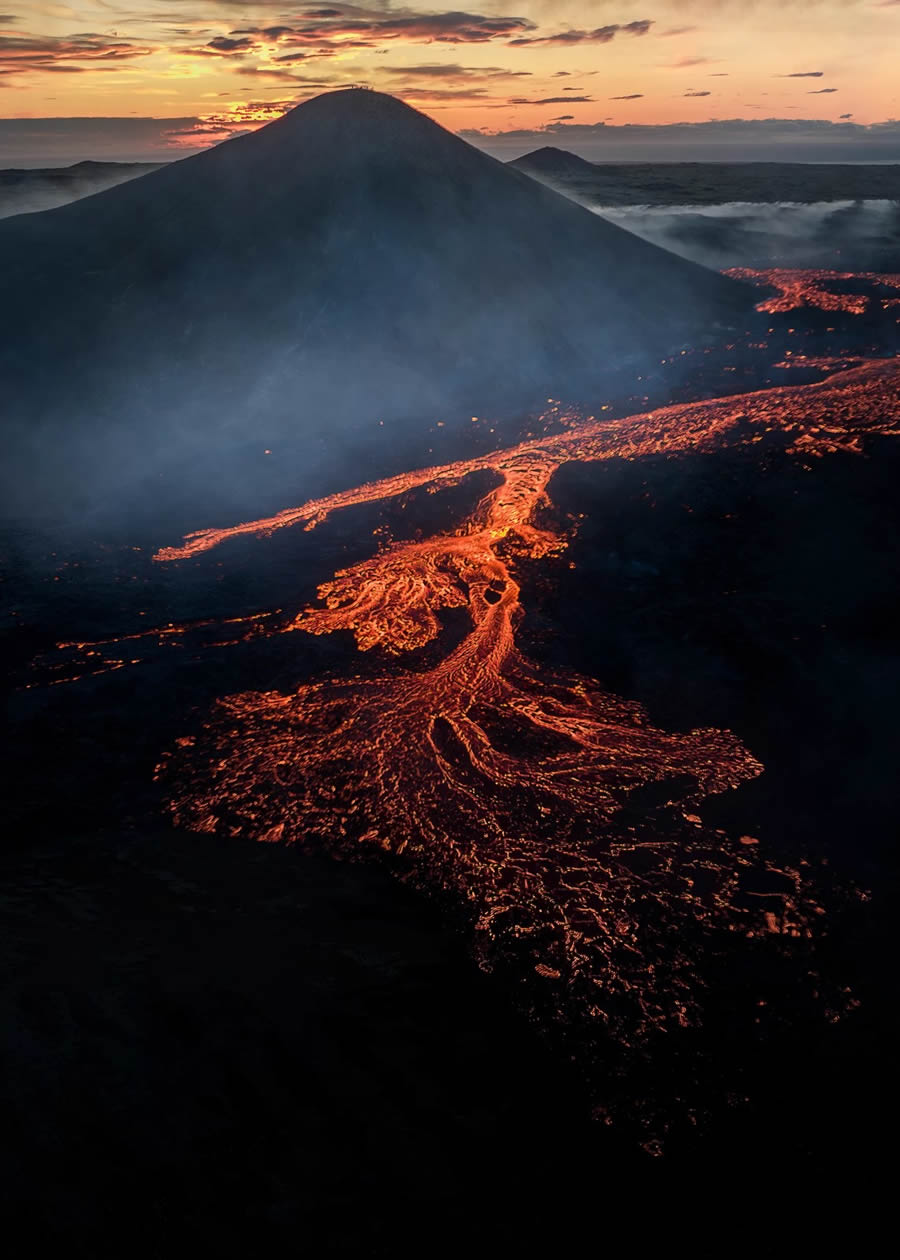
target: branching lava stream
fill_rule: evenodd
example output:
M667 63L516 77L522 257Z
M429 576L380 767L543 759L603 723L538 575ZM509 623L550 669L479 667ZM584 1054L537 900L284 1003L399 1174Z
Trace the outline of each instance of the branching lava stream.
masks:
M670 733L653 727L639 706L607 693L592 679L540 670L515 645L522 610L516 563L561 553L567 541L536 522L552 475L565 462L693 453L767 441L805 460L831 450L859 451L866 433L898 434L900 378L896 361L877 359L817 383L667 408L619 420L585 420L572 430L457 463L402 475L302 505L265 520L197 533L156 555L159 561L178 561L244 534L262 535L298 524L309 530L343 507L386 500L418 487L437 489L489 469L499 480L459 531L392 545L321 586L322 605L289 618L256 620L248 634L353 632L360 650L399 656L439 638L442 609L467 609L469 633L434 666L415 672L396 664L379 675L303 683L293 693L253 692L222 698L199 735L182 737L157 769L177 823L203 831L317 845L345 854L384 851L397 873L464 906L483 967L502 966L521 981L525 1003L543 1016L590 1024L621 1046L644 1043L654 1032L694 1023L701 1012L702 957L715 941L778 934L781 939L809 936L818 908L806 869L774 867L754 836L732 837L701 822L702 800L760 774L762 766L731 732L709 729Z

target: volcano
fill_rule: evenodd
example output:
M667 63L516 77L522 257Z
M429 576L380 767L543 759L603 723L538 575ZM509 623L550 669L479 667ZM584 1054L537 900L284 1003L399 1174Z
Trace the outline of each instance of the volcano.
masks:
M391 96L359 89L314 98L260 130L63 208L9 219L0 226L0 261L5 299L0 317L0 378L6 398L7 447L20 507L75 482L104 492L180 451L225 451L259 437L290 433L294 439L435 414L446 408L515 404L609 380L618 369L632 370L717 324L729 326L753 304L743 286L641 241L472 147Z
M508 165L535 178L550 181L587 179L596 180L600 173L596 164L590 162L571 152L552 146L545 146L510 161Z

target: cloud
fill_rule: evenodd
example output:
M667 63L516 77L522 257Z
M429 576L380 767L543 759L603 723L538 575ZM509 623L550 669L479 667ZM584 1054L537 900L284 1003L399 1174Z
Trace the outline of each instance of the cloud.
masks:
M293 68L311 60L343 59L354 51L387 54L394 43L462 46L495 42L508 47L512 37L529 38L538 28L529 18L462 11L422 12L412 8L392 9L385 5L336 4L326 7L307 7L295 16L264 25L245 25L208 39L207 43L172 49L183 56L234 63L235 73L262 82L291 82ZM407 74L401 66L396 71L380 70L373 73L388 74L392 82L411 83L416 77L452 80L454 72L414 68ZM189 24L175 29L182 34L209 36L211 32ZM493 66L491 75L498 80L505 71ZM510 70L504 73L508 78L531 72ZM217 0L227 5L231 0Z
M496 108L519 104L546 104L555 101L569 104L570 97L543 98L533 101L522 98L507 102L505 97L491 95L487 90L503 83L520 85L521 78L531 78L531 70L509 70L498 66L472 67L454 63L423 63L409 66L385 67L379 73L388 80L387 88L406 101L438 107L445 103L470 101L484 108Z
M796 72L788 74L778 75L774 77L793 78L819 78L823 77L824 73L823 71L809 71L805 72Z
M76 73L89 67L94 70L108 70L117 68L116 64L145 56L154 51L154 46L89 33L55 37L23 33L15 35L0 35L0 74L11 75L39 71L43 72Z
M652 20L635 20L626 24L612 24L590 30L568 30L545 36L521 37L513 38L508 42L511 47L542 45L567 46L593 43L608 44L621 34L639 37L647 35L654 24Z
M704 90L702 91L688 91L684 93L684 97L691 97L695 98L704 97L708 97L712 95L711 91Z
M475 101L482 108L504 107L509 103L504 99L493 98L481 87L463 84L458 87L437 87L426 84L421 86L411 85L400 86L396 90L396 95L409 103L417 102L426 106L443 103Z
M561 115L552 121L560 122L572 120L575 117L571 115Z
M714 59L703 56L694 56L690 57L683 57L663 68L669 68L678 69L689 68L707 64L714 64Z
M179 156L245 133L282 116L295 106L296 101L291 98L272 101L252 101L230 106L225 111L187 120L182 120L180 126L164 128L161 142L169 148L170 156Z
M299 84L312 82L304 77L289 70L266 66L240 66L235 68L234 73L242 77L251 78L264 82L289 82ZM323 82L322 87L331 86Z
M243 51L251 48L255 46L255 41L245 37L237 39L229 37L219 36L210 40L206 47L218 52L228 52Z
M811 91L806 94L816 95L817 94L828 94L833 93L838 91L838 88L829 87Z
M660 246L714 269L736 266L832 267L837 252L842 266L853 270L890 265L885 257L896 211L895 202L875 198L862 200L746 203L724 201L718 204L686 206L644 205L591 207L604 218Z
M427 63L417 65L385 68L380 71L381 74L392 78L409 79L443 79L459 81L493 81L531 76L533 72L525 70L510 70L500 67L469 67L458 64Z
M642 99L644 94L630 94L626 95L616 96L607 99L618 101Z
M564 104L592 102L594 98L590 96L575 96L566 97L551 97L536 99L514 98L509 101L509 105L539 105Z
M841 120L847 120L853 117L852 113L846 113L839 116ZM900 0L897 0L898 3L900 3Z
M371 48L386 41L427 42L454 44L474 44L507 39L535 30L535 23L526 18L514 16L490 16L459 11L430 13L402 10L396 11L371 9L350 5L337 5L327 8L307 9L300 20L290 24L243 28L231 32L232 36L255 35L289 47L311 47L323 52L340 52L352 48Z
M138 117L102 117L82 118L65 117L61 118L0 118L0 166L24 166L69 164L84 158L118 161L163 159L174 155L170 132L199 125L201 120L195 117L168 118Z
M333 55L331 50L323 48L314 52L309 50L297 51L287 54L279 55L273 59L276 63L285 65L296 64L316 58L326 58Z
M668 124L638 124L580 123L556 120L540 128L488 132L462 131L462 135L499 156L514 156L550 142L595 160L684 161L768 161L900 162L900 120L866 125L817 119L779 118L714 120Z
M219 36L212 39L204 47L187 50L191 55L200 56L226 56L235 55L242 56L261 47L258 41L245 36L237 39L223 36Z
M695 32L700 29L696 26L689 25L670 28L657 33L662 37L676 37Z

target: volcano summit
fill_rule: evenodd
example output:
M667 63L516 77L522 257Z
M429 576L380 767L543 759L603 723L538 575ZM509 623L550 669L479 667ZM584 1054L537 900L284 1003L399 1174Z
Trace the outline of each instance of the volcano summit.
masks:
M56 496L73 479L102 492L182 448L224 451L265 434L298 437L436 413L449 407L527 405L549 392L600 383L623 364L635 366L719 323L729 324L752 304L739 285L634 237L470 146L393 97L356 88L316 97L261 130L50 213L17 216L0 225L0 267L6 283L0 326L0 371L16 453L14 483L34 495L37 465ZM98 473L98 442L102 441L104 472Z

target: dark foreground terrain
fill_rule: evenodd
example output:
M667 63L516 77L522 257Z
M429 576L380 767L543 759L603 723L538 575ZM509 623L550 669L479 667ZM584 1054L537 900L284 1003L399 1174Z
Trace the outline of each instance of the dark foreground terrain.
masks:
M529 1184L554 1185L554 1202L565 1192L557 1153L572 1146L601 1158L605 1143L579 1115L573 1084L485 981L473 976L459 941L436 924L428 908L376 870L321 861L265 846L224 843L186 833L130 831L107 835L61 835L2 861L4 957L0 1009L2 1028L3 1217L8 1229L22 1228L36 1248L63 1247L72 1256L221 1254L247 1256L297 1248L308 1254L385 1255L436 1232L462 1246L474 1227L458 1218L460 1203L480 1203L479 1240L523 1239L528 1230L509 1221L506 1208Z
M97 1255L124 1238L131 1254L168 1255L191 1247L244 1256L304 1242L314 1254L390 1254L440 1230L442 1244L528 1246L596 1221L598 1185L621 1200L637 1184L788 1185L880 1167L879 1135L896 1123L896 982L892 960L898 870L895 826L900 668L890 628L900 615L894 575L900 565L896 438L869 438L864 455L835 453L804 462L773 443L698 456L568 464L553 477L545 520L574 531L560 560L521 563L523 650L545 668L578 672L645 706L652 722L670 730L730 728L766 766L761 776L707 802L703 817L733 833L758 837L781 863L810 863L826 915L812 955L798 942L793 963L760 945L714 958L705 975L704 1021L603 1076L594 1063L590 1088L570 1058L578 1037L518 1016L510 975L480 976L468 958L457 910L395 884L390 858L350 864L275 846L167 829L153 768L162 751L226 690L291 689L301 680L393 668L387 658L362 658L348 635L283 635L216 647L216 629L185 648L134 649L141 665L53 686L53 644L205 617L215 620L314 601L316 584L371 552L373 529L412 539L462 522L486 487L479 483L354 509L310 534L291 529L173 569L151 565L149 553L172 535L145 522L129 544L49 543L33 532L7 534L12 623L4 644L15 667L6 804L13 826L3 861L2 1106L9 1161L2 1180L7 1220L24 1220L35 1237L63 1238L70 1255ZM668 824L665 798L646 794L628 808L648 834ZM410 660L420 670L461 633L448 613L443 638ZM797 962L821 977L817 992L797 983Z

